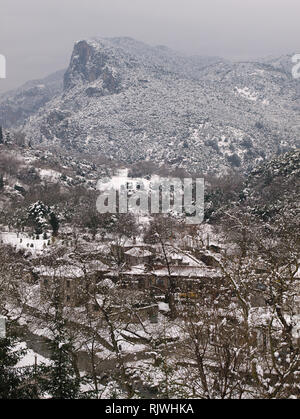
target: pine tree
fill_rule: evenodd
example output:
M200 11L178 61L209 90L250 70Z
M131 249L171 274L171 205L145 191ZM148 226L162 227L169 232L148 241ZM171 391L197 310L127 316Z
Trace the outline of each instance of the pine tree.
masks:
M0 399L27 399L38 398L38 387L35 385L33 380L34 376L34 371L26 370L17 369L16 366L26 353L26 350L18 349L18 341L14 338L9 337L7 338L0 338Z
M55 211L51 211L49 218L49 224L50 224L53 231L53 236L56 237L58 233L60 224L59 225L59 220L58 216L53 212Z
M47 219L49 215L49 211L50 211L49 207L42 202L38 201L30 206L28 210L28 217L33 223L36 235L42 235L47 226Z
M6 144L11 144L11 137L10 132L7 132L6 135L6 139L5 140Z
M0 144L3 144L4 140L3 142L3 133L2 126L0 126Z
M75 351L72 343L65 333L65 321L61 319L57 320L55 325L56 331L55 336L51 344L51 348L52 354L51 358L53 363L50 367L46 367L44 373L47 378L45 379L44 390L50 395L52 399L75 399L80 397L80 386L81 380L75 370L72 353Z

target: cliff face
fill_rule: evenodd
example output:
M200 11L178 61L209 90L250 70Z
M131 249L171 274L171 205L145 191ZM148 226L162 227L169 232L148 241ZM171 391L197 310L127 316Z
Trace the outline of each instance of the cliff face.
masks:
M82 41L75 44L69 67L66 72L64 76L64 90L70 89L75 86L74 76L76 73L78 77L85 81L90 82L95 81L97 77L96 72L88 69L88 64L94 52L92 46L85 41Z
M95 42L80 41L75 44L69 67L68 68L64 76L64 90L69 90L81 84L87 84L95 82L97 80L103 83L98 83L97 89L90 87L88 91L88 96L96 96L119 92L120 78L113 65L112 55L98 44Z

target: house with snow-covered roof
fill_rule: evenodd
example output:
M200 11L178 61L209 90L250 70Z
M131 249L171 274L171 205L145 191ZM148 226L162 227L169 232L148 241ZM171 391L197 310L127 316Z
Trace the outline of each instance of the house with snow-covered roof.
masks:
M54 266L39 266L35 268L33 273L38 279L40 287L40 296L42 300L46 300L57 295L64 305L69 306L77 306L83 303L85 298L84 290L90 289L92 291L97 286L97 282L102 279L109 270L108 266L99 261L91 261L91 263L87 265L80 265L66 264L53 267Z
M153 256L154 258L153 252L150 251L144 248L136 247L134 247L129 250L127 250L124 254L125 258L125 262L129 265L133 266L135 265L146 264L150 264L153 260Z

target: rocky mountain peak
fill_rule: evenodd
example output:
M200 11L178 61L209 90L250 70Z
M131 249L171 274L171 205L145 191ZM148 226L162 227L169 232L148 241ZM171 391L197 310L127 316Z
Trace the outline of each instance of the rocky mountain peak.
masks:
M249 170L274 155L299 147L299 82L292 79L292 73L277 68L276 61L239 62L234 63L215 57L189 57L167 48L151 46L127 37L115 38L96 38L79 41L75 44L69 66L64 77L64 91L54 97L26 121L24 131L31 144L57 144L64 148L98 154L127 163L149 160L158 165L166 164L171 167L196 171L220 173L228 169Z

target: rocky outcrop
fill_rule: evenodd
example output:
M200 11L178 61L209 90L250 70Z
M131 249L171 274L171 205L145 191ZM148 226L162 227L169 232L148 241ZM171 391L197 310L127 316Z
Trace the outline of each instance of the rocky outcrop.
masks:
M115 93L119 91L120 79L116 73L112 64L111 56L95 42L89 41L80 41L75 44L69 67L68 68L64 76L64 90L69 90L79 85L77 84L89 84L98 80L102 80L102 86L95 88L91 87L87 89L88 96L99 96L111 93Z

